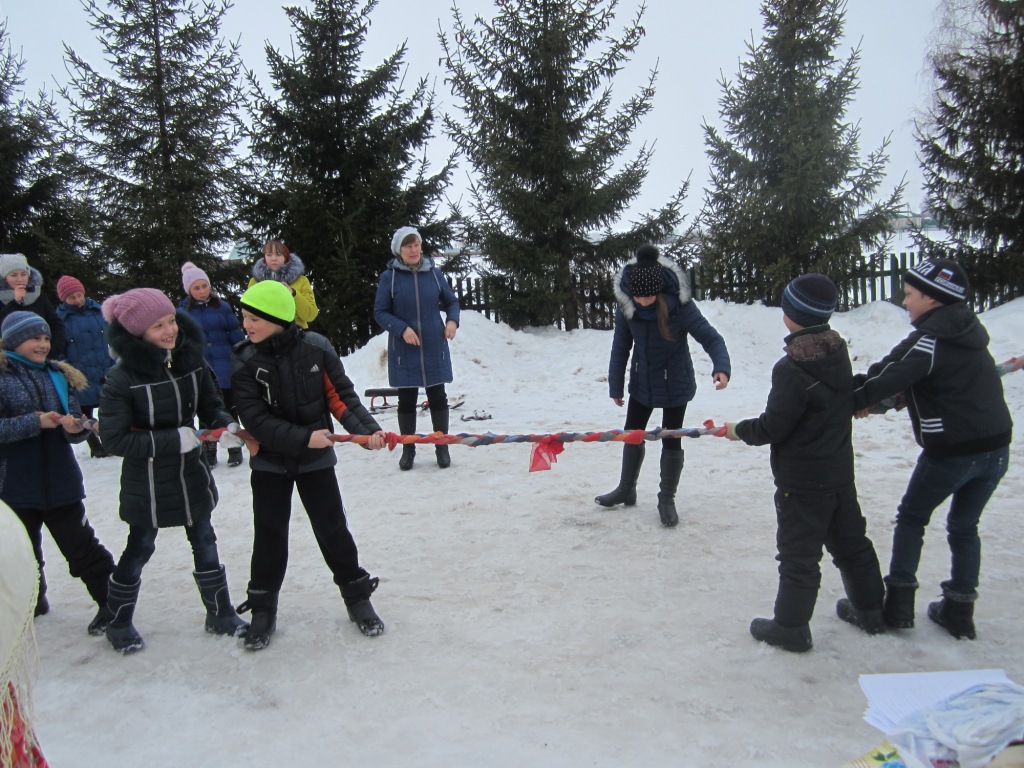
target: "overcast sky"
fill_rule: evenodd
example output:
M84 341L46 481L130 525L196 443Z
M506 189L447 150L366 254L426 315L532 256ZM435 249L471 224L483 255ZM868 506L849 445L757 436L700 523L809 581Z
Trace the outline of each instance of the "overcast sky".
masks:
M692 175L686 210L692 216L699 208L708 173L701 126L703 119L718 127L719 77L734 79L748 42L761 36L763 29L760 0L650 0L643 20L647 34L627 68L616 79L618 102L625 100L656 66L660 72L653 109L633 138L657 144L650 175L633 212L661 206L688 175ZM860 90L846 117L862 126L861 156L878 147L885 136L891 135L889 177L880 193L888 192L905 174L909 185L904 199L917 211L923 201L912 123L915 113L927 105L930 89L925 57L936 16L937 0L849 0L845 24L846 40L836 54L844 58L859 43L861 50ZM0 0L0 18L7 18L9 40L25 60L26 89L32 94L42 87L50 91L66 81L63 47L64 42L96 66L102 57L81 0ZM450 109L455 101L443 83L438 30L451 30L451 3L446 0L379 0L364 53L366 66L374 66L403 42L407 43L410 81L425 75L433 80L440 110ZM290 27L277 0L238 0L225 16L225 36L239 41L244 62L265 80L265 41L281 49L289 44ZM494 4L485 0L456 0L464 16L494 16ZM441 163L450 147L439 137L433 141L429 155ZM621 0L618 13L622 23L632 17L640 3ZM466 169L460 168L451 194L458 198Z

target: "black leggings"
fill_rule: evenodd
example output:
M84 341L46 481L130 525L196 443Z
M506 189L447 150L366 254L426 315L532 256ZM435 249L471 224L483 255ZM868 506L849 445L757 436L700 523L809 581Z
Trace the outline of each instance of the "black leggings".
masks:
M645 404L630 396L627 403L626 421L624 426L625 430L646 429L654 408ZM665 429L676 430L681 428L685 415L686 405L662 408L663 416L661 427ZM682 451L681 438L666 438L662 440L664 451Z
M418 387L401 387L399 389L397 413L415 413L418 408ZM426 395L430 410L441 410L445 408L448 402L444 383L439 383L425 388Z

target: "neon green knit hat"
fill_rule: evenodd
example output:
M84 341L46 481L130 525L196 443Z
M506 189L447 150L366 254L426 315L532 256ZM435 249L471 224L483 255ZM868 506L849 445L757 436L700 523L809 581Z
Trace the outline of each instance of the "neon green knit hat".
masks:
M240 300L241 307L255 315L283 327L287 327L294 321L296 313L295 300L290 288L280 282L273 280L265 280L256 283L243 293Z

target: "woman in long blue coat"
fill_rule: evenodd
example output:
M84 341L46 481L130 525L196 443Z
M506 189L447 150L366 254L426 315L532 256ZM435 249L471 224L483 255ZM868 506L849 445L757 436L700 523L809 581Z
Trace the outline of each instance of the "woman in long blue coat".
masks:
M692 302L688 280L676 263L661 256L656 246L646 245L638 249L635 259L624 266L614 284L617 305L608 379L610 396L620 408L624 403L625 373L629 359L629 399L624 430L645 429L655 407L663 410L662 427L670 430L682 427L686 406L696 393L696 383L688 341L690 335L700 344L711 358L716 389L724 389L728 384L731 372L730 359L723 339ZM662 439L660 490L658 494L658 509L662 524L670 528L678 524L675 496L684 461L680 438ZM624 445L619 486L594 500L602 506L635 505L637 480L645 453L645 444Z
M389 333L388 355L389 385L399 389L397 417L401 434L415 434L418 388L425 388L434 432L448 433L449 410L445 383L452 383L453 377L448 341L454 339L459 325L460 309L456 295L431 258L422 254L422 240L418 231L411 227L402 227L395 232L392 241L393 257L379 280L374 307L375 320ZM399 464L401 470L412 469L416 445L404 445ZM450 467L448 446L435 446L438 467ZM439 308L444 308L445 322L441 320Z

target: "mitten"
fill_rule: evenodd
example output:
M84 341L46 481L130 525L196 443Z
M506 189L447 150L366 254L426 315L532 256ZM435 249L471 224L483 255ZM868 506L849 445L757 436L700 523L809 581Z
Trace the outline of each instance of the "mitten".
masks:
M180 445L180 453L185 454L199 447L200 443L199 439L194 429L187 427L179 427L178 430Z
M228 449L238 448L244 445L243 439L236 434L241 429L238 423L232 422L226 426L225 431L218 437L218 443L222 446Z

